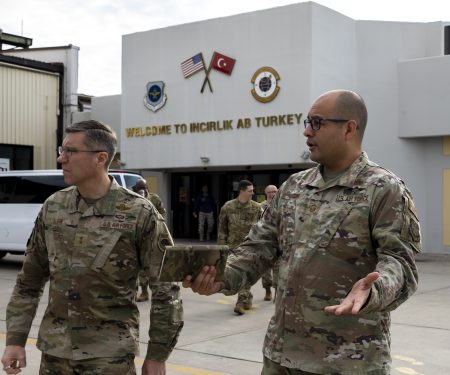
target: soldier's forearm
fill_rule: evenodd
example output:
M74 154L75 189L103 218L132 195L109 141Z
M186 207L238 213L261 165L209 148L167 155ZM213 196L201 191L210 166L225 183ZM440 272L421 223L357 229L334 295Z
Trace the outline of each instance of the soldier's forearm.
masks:
M183 318L183 308L180 296L180 289L178 285L174 283L157 283L150 285L152 292L152 305L150 313L150 318L149 341L146 359L150 359L160 361L165 361L168 357L178 341L178 337L182 328L184 323Z

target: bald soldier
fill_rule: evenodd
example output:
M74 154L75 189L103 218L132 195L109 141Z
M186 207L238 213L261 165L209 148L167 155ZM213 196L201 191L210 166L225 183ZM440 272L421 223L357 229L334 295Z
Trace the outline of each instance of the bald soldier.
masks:
M194 281L188 276L183 285L208 296L219 291L227 295L236 293L242 285L255 283L264 272L279 261L278 290L275 305L275 312L269 324L263 348L264 359L262 375L309 375L313 374L354 375L390 375L390 313L410 297L417 290L418 273L414 258L421 248L419 223L411 194L402 180L393 173L371 161L362 149L362 141L367 121L367 108L361 96L349 90L334 90L319 96L310 109L304 123L304 132L311 159L319 164L315 167L293 174L281 187L259 222L253 226L247 238L228 259L223 282L214 282L215 269L207 266Z

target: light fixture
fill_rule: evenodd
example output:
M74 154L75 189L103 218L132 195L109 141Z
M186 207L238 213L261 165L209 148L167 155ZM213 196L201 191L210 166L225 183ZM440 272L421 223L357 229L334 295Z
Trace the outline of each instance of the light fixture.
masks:
M32 39L30 38L24 37L22 36L5 33L0 28L0 50L2 50L2 44L6 44L11 45L18 47L29 48L32 44Z
M201 161L206 164L207 163L209 163L210 159L208 156L200 156Z

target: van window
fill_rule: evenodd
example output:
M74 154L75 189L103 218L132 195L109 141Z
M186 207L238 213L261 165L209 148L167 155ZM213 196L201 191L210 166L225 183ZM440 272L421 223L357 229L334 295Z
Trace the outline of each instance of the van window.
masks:
M0 178L0 203L6 204L4 203L16 204L20 203L27 204L25 203L43 204L48 197L54 193L68 186L64 181L63 175L62 175L12 176L4 177ZM123 174L127 188L131 189L135 184L142 177L138 175L127 174ZM117 173L110 173L115 178L119 185L122 185L121 175Z
M122 183L121 176L118 174L111 173L113 174L109 174L113 177L114 177L114 178L119 185L122 186Z
M132 190L132 188L136 183L138 180L142 179L142 177L138 175L136 175L124 174L125 183L127 188Z
M42 204L50 195L57 191L67 187L62 176L55 175L51 176L17 176L5 177L0 179L0 203L9 203L13 204L24 203L38 203Z
M113 176L119 185L123 186L123 183L121 177L122 176L125 182L125 187L131 190L138 180L142 179L142 176L138 175L122 173L114 172L110 172L110 175Z
M25 253L27 240L32 232L34 222L42 205L48 197L58 191L67 187L64 182L63 171L48 170L50 171L16 171L0 173L0 259L8 252L14 254L21 254ZM114 171L110 171L110 175L114 177L121 187L125 184L129 187L135 185L136 181L143 177L138 174Z

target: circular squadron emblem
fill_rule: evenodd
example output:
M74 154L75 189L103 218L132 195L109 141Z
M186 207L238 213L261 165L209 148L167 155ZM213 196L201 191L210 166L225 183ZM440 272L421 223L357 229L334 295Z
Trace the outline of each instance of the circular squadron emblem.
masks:
M254 74L251 80L253 87L251 91L254 98L259 101L264 103L272 101L277 95L280 89L278 85L278 80L280 80L280 76L276 70L270 67L260 67Z
M155 112L164 106L167 99L167 97L164 92L164 82L160 81L154 82L148 82L146 86L146 94L144 98L144 105L149 109Z

